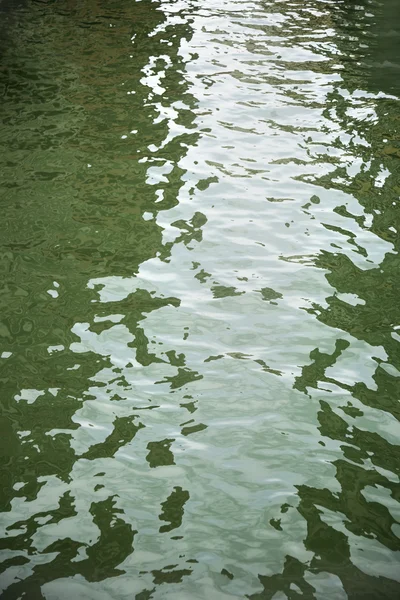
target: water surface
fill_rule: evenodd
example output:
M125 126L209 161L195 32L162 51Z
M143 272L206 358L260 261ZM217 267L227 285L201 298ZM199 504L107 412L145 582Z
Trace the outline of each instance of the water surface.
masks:
M400 12L395 1L260 0L166 1L76 0L7 2L0 2L0 135L1 245L0 382L1 386L0 585L3 599L189 600L268 599L366 600L400 598L399 424L400 354L399 196L400 192Z

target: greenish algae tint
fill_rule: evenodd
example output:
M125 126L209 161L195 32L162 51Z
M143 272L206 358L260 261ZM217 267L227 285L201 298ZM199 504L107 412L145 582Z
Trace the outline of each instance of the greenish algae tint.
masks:
M0 0L1 206L0 382L1 388L0 584L2 600L162 600L294 599L343 600L396 599L400 597L399 451L400 343L399 197L400 193L400 12L395 0L210 0L20 0Z

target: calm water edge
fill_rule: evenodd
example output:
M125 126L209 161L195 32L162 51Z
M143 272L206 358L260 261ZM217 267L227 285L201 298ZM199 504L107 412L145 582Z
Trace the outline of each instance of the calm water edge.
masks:
M400 598L400 263L400 2L393 0L0 0L0 184L1 212L0 411L0 596L2 600L179 600L279 599L359 600Z

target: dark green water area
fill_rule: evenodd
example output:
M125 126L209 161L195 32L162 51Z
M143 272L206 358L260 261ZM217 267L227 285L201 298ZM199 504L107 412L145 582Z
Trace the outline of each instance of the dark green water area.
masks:
M392 0L0 0L0 596L2 600L311 600L400 599L400 2Z

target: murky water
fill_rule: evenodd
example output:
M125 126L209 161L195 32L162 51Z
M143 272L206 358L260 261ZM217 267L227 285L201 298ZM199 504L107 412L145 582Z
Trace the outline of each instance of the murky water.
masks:
M400 184L400 10L396 2L303 0L190 0L168 1L78 0L0 2L0 65L1 295L0 331L1 433L1 599L225 600L230 598L271 599L391 599L400 598L400 455L399 451L400 341L399 202Z

